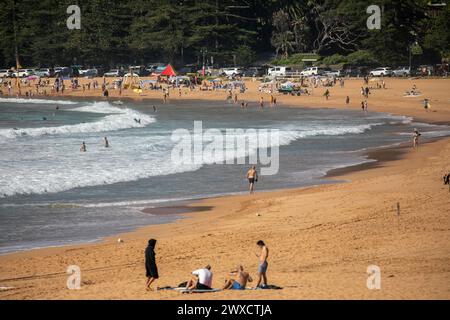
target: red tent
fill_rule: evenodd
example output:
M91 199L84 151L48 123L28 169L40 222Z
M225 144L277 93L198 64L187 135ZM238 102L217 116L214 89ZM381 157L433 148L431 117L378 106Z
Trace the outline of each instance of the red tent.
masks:
M161 72L160 76L176 76L176 74L172 66L170 65L172 64L168 64L166 68Z

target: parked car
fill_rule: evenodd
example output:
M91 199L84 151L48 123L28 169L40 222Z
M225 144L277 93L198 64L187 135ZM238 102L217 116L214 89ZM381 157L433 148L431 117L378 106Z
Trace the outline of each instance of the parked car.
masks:
M242 70L242 76L247 77L260 77L264 76L265 72L264 68L260 67L249 67L249 68Z
M111 70L105 73L104 76L107 77L121 77L123 76L123 72L121 70L117 69L111 69Z
M209 66L207 67L205 67L205 76L218 76L223 75L223 70L215 69L213 67ZM203 68L197 70L197 72L199 75L203 75Z
M52 77L54 74L54 70L50 68L40 68L35 71L35 75L39 76L40 77Z
M6 69L0 69L0 78L8 78L13 77L14 72L12 70Z
M13 73L13 76L17 78L22 78L30 76L34 74L34 70L30 69L19 69L19 70Z
M319 74L322 74L328 77L341 77L342 75L342 71L340 70L333 70L329 68L323 69L323 71L322 73L320 69L319 72Z
M393 74L392 70L390 68L386 67L380 67L375 69L374 69L370 71L370 76L374 77L377 76L392 76Z
M57 77L68 77L72 75L73 73L73 72L72 68L66 67L55 67L54 70L54 76Z
M349 77L360 77L367 76L369 73L369 68L364 66L356 66L346 65L348 66L344 66L344 68L341 73L342 73L342 76Z
M223 68L222 70L222 74L229 77L241 76L242 74L242 70L241 68L233 67L231 68Z
M193 65L186 65L182 67L178 69L177 68L177 73L181 75L185 75L191 73L196 73L197 69L198 69L197 66Z
M89 69L81 70L81 68L78 72L80 77L94 77L98 76L98 70L96 69Z
M318 75L321 71L322 70L318 67L308 67L301 71L300 74L302 76L307 76Z
M393 76L400 77L405 77L410 75L411 73L411 71L409 67L398 67L398 68L392 71L393 75Z
M276 66L268 69L268 75L272 77L282 76L286 76L287 73L292 72L292 68L290 67L280 66Z

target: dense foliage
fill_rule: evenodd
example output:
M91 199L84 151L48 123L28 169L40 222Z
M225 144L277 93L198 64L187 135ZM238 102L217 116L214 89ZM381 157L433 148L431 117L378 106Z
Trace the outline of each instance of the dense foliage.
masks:
M126 1L108 0L0 0L0 66L14 66L16 46L22 66L51 66L69 64L98 65L139 64L170 61L178 65L190 63L201 64L204 57L208 64L247 65L274 58L285 62L296 61L305 53L321 54L328 63L355 62L388 65L407 64L412 46L420 49L420 55L413 56L416 63L437 63L450 56L450 5L437 8L430 7L427 0L278 0L130 0ZM81 30L70 30L66 27L67 7L75 3L81 7ZM381 30L368 30L366 22L370 14L365 12L370 3L382 7Z

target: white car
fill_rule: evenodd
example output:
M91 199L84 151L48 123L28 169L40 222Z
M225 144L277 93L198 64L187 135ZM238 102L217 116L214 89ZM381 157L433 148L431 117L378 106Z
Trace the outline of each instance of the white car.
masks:
M110 70L111 71L105 73L104 76L107 77L120 77L122 73L119 69L114 69Z
M18 71L14 72L13 76L17 78L22 78L30 76L34 74L34 70L30 69L19 69Z
M275 77L280 77L288 75L286 74L292 72L292 68L290 67L280 66L276 66L268 69L268 76Z
M393 75L397 77L405 77L410 75L411 73L411 71L409 67L400 67L394 70L393 71Z
M0 78L8 78L13 76L14 72L12 70L4 69L0 69Z
M300 73L301 76L307 76L318 75L320 70L319 67L309 67L307 68L306 68L302 71Z
M221 73L229 77L239 76L242 75L242 70L239 68L233 67L235 68L223 68Z
M381 68L377 68L369 72L370 76L374 77L379 76L392 76L393 74L392 70L390 68L386 67L379 67Z
M98 74L98 70L96 69L88 69L84 70L79 70L79 76L84 77L90 77L88 76L96 77Z
M50 77L54 74L53 73L52 69L46 68L43 68L36 70L35 73L37 76L42 77Z

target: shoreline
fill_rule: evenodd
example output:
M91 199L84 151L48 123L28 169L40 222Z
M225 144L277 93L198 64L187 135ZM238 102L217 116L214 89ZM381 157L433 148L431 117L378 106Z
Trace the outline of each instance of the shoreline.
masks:
M163 269L159 286L174 284L188 276L188 271L208 261L214 261L215 274L221 275L230 266L243 261L253 271L252 259L246 256L239 261L233 253L237 243L243 242L246 246L260 238L273 239L269 243L276 249L274 258L278 267L269 277L286 288L279 293L265 290L242 295L231 292L208 294L207 299L246 299L359 298L380 299L449 298L448 275L448 242L450 238L446 210L446 194L438 190L439 177L433 178L429 175L450 166L444 152L450 150L450 137L429 138L415 153L404 145L393 146L367 152L367 158L374 157L377 161L329 171L323 178L343 179L347 182L257 192L253 196L236 195L196 200L186 206L198 209L193 212L176 212L183 218L161 225L151 225L140 227L133 231L105 237L97 242L8 253L0 256L0 285L20 285L14 289L0 293L0 299L34 299L38 298L65 299L121 299L125 298L188 299L204 298L196 295L182 296L170 292L147 294L142 290L142 251L149 236L161 238L161 254L159 263ZM382 260L394 277L383 280L392 291L376 293L364 290L365 272L364 265L386 255ZM61 285L49 284L55 277L62 283L66 277L63 267L78 261L88 269L88 281L94 281L78 293L70 292ZM416 206L407 205L405 221L413 226L399 228L403 233L396 235L392 219L372 212L370 204L390 209L396 198L405 198ZM114 284L105 282L108 276L101 272L94 271L96 265L104 266L112 259L120 264L113 263L111 268L125 272ZM417 284L412 284L409 265L401 267L402 255L413 261L414 267L432 274L432 280L420 272L414 278ZM450 124L449 117L433 117L434 122L406 112L415 121L437 124ZM436 252L429 257L438 268L431 267L415 250L424 251L438 248L442 258ZM299 241L301 260L282 245L290 246L287 241ZM383 240L372 249L366 248L367 239L361 238L360 234ZM420 244L411 245L419 232L417 221L423 226ZM354 281L354 277L362 277L361 284L348 289L345 283ZM127 286L122 294L103 290ZM285 277L301 285L290 289ZM328 283L337 273L344 278L334 283ZM398 263L388 256L399 250ZM297 217L297 205L308 212ZM336 265L341 254L350 256ZM316 245L320 248L321 256L314 255ZM327 240L331 236L339 244L342 248ZM412 180L402 188L402 179ZM121 237L125 242L118 245L116 237ZM410 292L393 289L393 284ZM30 278L22 279L24 274L33 274ZM277 225L277 229L270 229L270 223ZM19 270L31 262L38 263ZM293 261L300 266L288 267ZM208 250L218 251L218 257ZM360 248L349 252L350 247ZM239 250L244 250L243 245L238 245ZM92 260L97 253L100 258ZM434 289L425 284L436 285ZM417 212L415 206L423 208ZM377 227L373 229L373 218ZM17 274L13 265L17 263ZM436 232L426 232L430 228ZM401 244L400 248L392 245Z
M134 227L128 231L108 234L97 239L86 240L82 241L57 245L53 245L29 248L2 253L0 253L0 257L39 250L77 246L81 246L101 243L112 238L121 238L121 236L134 233L140 229L156 225L171 225L179 220L183 220L186 216L206 211L210 211L214 209L212 206L206 206L202 205L205 201L212 200L212 201L224 198L233 198L247 195L247 191L240 194L230 193L225 193L221 195L213 195L176 201L167 201L171 204L154 207L144 208L140 212L154 215L175 216L174 220L161 223L150 224ZM407 154L412 151L407 142L395 145L391 145L372 148L359 152L363 157L373 161L366 162L328 170L324 175L315 180L319 183L303 186L256 190L256 194L266 194L270 197L272 193L290 192L301 191L305 189L316 188L322 186L350 183L350 181L343 179L338 179L352 174L382 167L388 162L402 159ZM425 145L446 139L450 140L450 136L442 136L444 137L429 138L420 145ZM320 182L328 179L328 182L322 183Z

